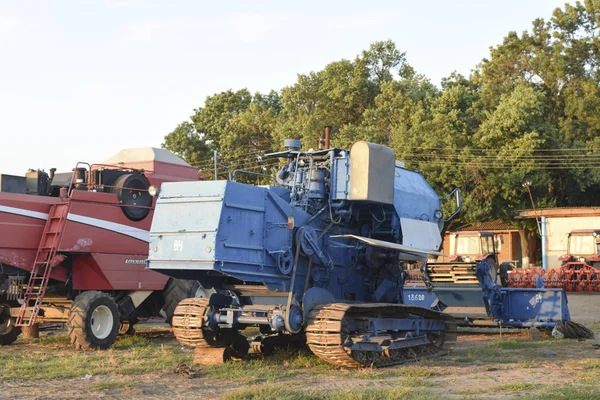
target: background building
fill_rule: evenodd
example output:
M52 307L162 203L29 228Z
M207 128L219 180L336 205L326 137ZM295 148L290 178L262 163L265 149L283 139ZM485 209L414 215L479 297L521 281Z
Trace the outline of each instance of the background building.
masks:
M568 233L574 230L587 229L600 229L600 207L578 207L576 208L553 208L519 211L517 218L536 218L543 222L545 221L546 235L540 240L545 241L546 247L546 257L548 268L560 268L560 263L558 257L567 253L567 237Z

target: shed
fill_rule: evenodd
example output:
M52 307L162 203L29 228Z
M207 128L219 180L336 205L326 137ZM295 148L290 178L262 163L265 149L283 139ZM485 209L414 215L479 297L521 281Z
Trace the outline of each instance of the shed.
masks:
M593 230L600 229L600 207L565 207L563 208L550 208L531 210L522 210L517 212L517 218L537 218L540 222L542 233L542 259L545 256L547 268L559 268L561 263L558 259L560 256L567 253L567 240L569 232L577 230Z

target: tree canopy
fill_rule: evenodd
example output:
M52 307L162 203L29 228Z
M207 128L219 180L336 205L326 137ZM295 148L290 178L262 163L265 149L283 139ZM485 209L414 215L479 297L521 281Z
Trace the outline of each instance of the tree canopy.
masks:
M549 20L535 19L529 31L508 33L501 44L490 48L490 55L474 68L468 77L453 72L437 87L410 66L406 54L391 40L377 42L351 60L334 61L319 71L299 75L292 85L264 94L252 94L246 89L230 90L207 97L203 106L195 110L190 121L183 122L165 137L163 146L177 153L193 165L210 170L212 153L216 149L222 162L235 168L253 168L266 170L273 165L262 161L259 155L270 150L280 150L284 138L301 138L305 148L317 148L325 125L333 126L332 146L347 147L357 140L366 140L390 146L407 166L422 172L441 196L460 186L464 195L463 220L471 222L497 218L510 220L515 209L529 208L531 204L523 182L529 180L537 206L597 205L600 194L600 6L600 0L586 0L556 9Z

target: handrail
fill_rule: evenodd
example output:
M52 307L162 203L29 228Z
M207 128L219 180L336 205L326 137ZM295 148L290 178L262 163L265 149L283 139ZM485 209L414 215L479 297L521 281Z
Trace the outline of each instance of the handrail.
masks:
M450 193L446 198L447 199L448 199L454 195L456 196L456 209L453 214L452 214L443 222L447 223L451 221L462 209L462 202L461 191L458 187L453 190Z

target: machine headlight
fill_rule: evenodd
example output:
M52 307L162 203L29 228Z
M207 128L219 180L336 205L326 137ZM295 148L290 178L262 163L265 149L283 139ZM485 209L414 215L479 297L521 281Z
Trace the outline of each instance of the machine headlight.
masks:
M437 219L442 219L443 215L443 212L441 210L437 210L434 215L435 215L436 220Z
M159 188L157 186L152 185L148 188L148 192L151 196L155 197L158 196L159 192Z

